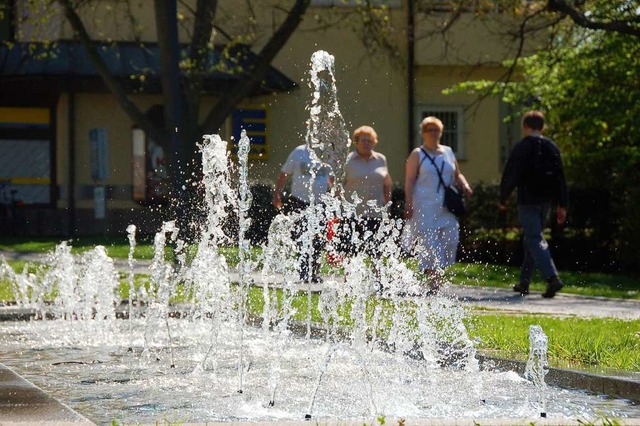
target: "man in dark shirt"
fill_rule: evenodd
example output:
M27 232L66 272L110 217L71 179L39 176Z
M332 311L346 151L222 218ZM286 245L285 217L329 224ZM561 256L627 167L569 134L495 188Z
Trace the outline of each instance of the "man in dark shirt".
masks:
M524 254L519 283L512 288L523 296L527 295L534 268L537 267L548 284L542 296L551 299L563 286L552 258L543 231L552 207L556 205L556 219L558 224L564 224L566 217L568 196L560 152L557 147L550 139L543 137L541 133L544 127L544 114L539 111L530 111L524 114L522 124L523 138L513 148L505 165L500 187L500 209L504 210L509 197L513 190L517 187L518 216L523 232Z

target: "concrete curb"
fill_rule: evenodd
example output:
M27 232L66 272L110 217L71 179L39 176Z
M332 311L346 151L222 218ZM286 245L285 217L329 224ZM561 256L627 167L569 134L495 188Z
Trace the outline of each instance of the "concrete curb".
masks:
M549 367L548 372L545 378L545 382L549 385L565 388L581 390L587 390L596 394L609 396L626 399L631 401L635 404L640 404L640 379L623 378L606 375L600 375L583 371ZM527 362L493 357L479 353L477 357L482 368L488 368L492 367L500 371L509 371L524 372Z

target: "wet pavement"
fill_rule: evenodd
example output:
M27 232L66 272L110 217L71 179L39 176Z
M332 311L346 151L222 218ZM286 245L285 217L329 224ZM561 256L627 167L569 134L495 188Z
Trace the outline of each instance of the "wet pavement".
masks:
M560 293L551 299L542 298L540 293L533 292L529 295L524 297L508 289L460 285L450 285L441 290L467 306L484 310L505 313L585 317L616 318L625 320L640 319L640 300L616 299L611 298L582 296ZM0 426L23 424L56 425L86 424L91 422L20 377L0 363ZM578 421L564 420L560 423L556 420L539 418L537 419L489 419L485 421L476 419L428 419L410 422L416 425L515 425L520 424L553 425L557 424L570 425L585 424ZM30 262L39 262L43 260L43 255L6 252L0 252L7 260L22 260ZM134 272L149 274L150 261L135 261ZM640 425L640 408L638 418L619 419L619 425ZM129 271L127 260L115 259L116 268L121 271ZM325 423L321 422L312 424L342 425L362 424L362 422L333 421ZM301 284L299 288L322 291L322 284ZM3 307L5 319L18 314L10 311L11 307ZM403 424L400 419L386 419L386 424ZM281 422L277 424L309 425L309 422ZM630 384L638 393L640 382ZM249 423L254 426L268 423ZM230 278L233 282L237 277L233 274ZM379 424L372 418L370 424ZM259 283L259 276L255 275L254 279ZM583 382L586 378L582 376L578 379Z

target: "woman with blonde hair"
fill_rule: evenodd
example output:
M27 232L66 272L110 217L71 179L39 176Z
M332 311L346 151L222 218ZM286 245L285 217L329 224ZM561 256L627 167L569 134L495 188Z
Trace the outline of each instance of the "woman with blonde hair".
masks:
M345 164L345 177L343 187L346 199L350 201L358 199L359 203L356 208L357 216L355 220L355 230L363 247L349 247L348 243L345 251L353 252L362 248L371 256L377 256L375 241L364 241L366 235L374 235L377 231L381 222L380 210L391 201L391 191L392 181L388 170L386 156L374 150L378 143L378 136L375 130L370 126L365 125L357 128L353 133L352 139L356 149L350 153Z
M417 243L414 252L418 260L420 269L429 278L430 292L436 292L442 284L442 276L445 269L455 262L459 236L459 225L456 216L444 208L444 185L454 185L469 197L473 192L466 179L460 171L456 158L451 148L440 143L444 127L442 121L435 117L430 116L423 119L420 126L422 141L422 145L411 152L406 162L405 181L405 227L414 233Z

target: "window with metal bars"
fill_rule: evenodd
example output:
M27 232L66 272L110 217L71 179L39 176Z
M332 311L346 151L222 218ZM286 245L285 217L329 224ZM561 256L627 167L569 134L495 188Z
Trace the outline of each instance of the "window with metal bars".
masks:
M378 7L384 6L392 8L397 8L401 7L401 0L369 0L365 1L361 0L312 0L311 3L312 6L323 7L333 7L337 6L350 7L359 7L367 5Z
M462 108L458 107L424 107L420 109L420 121L428 116L435 116L443 122L444 128L441 138L441 143L451 147L454 152L459 156L461 156L463 152L462 129Z

